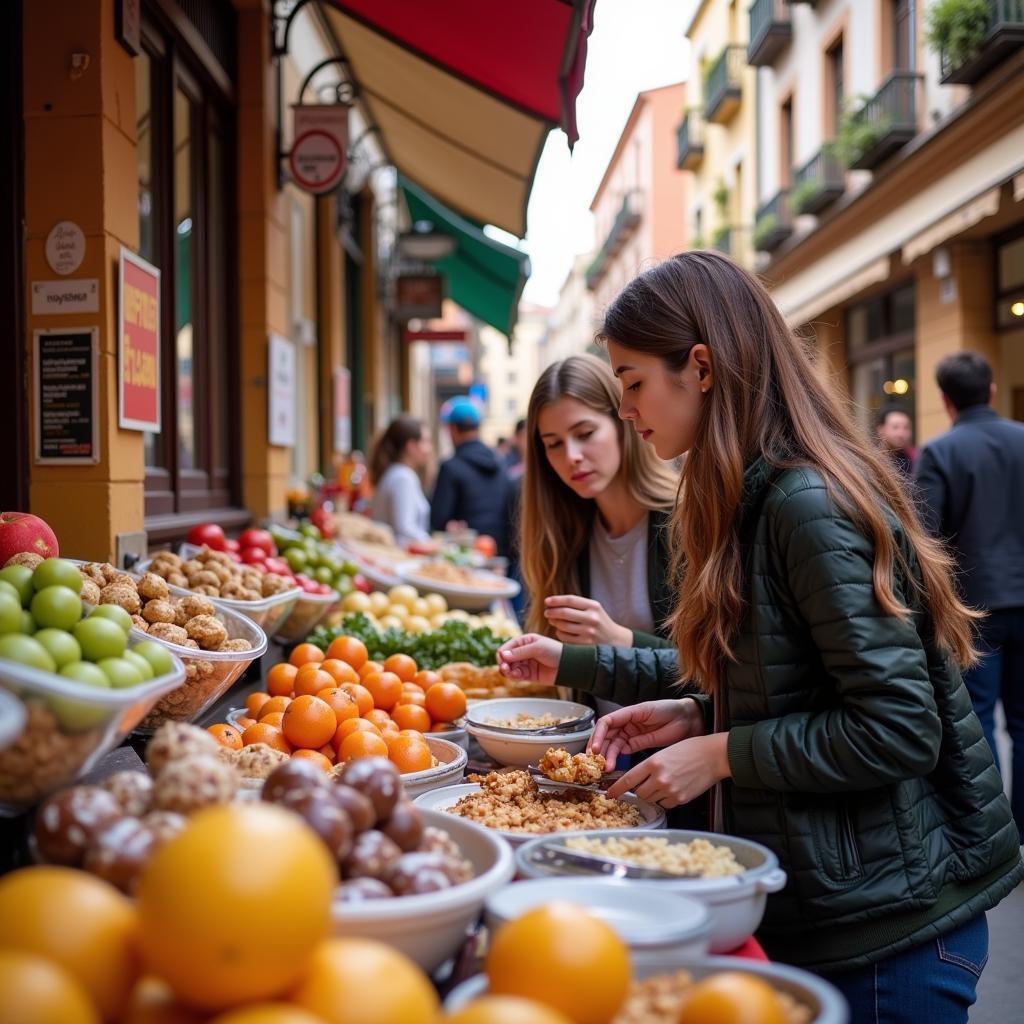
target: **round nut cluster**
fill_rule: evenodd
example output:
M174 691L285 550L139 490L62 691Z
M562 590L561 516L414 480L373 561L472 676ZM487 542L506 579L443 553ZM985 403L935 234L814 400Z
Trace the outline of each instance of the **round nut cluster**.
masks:
M292 588L294 584L276 573L264 573L251 566L238 565L227 554L204 547L194 557L183 561L179 556L165 550L155 553L150 566L150 574L154 574L171 584L187 588L195 594L239 600L256 601Z

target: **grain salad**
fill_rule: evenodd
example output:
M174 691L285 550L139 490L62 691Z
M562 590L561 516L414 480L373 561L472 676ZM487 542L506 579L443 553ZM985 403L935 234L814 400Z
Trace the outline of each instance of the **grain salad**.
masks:
M698 838L690 842L674 843L666 838L646 836L631 837L617 836L604 839L593 837L575 837L566 840L565 845L573 850L616 859L640 866L681 875L699 875L706 878L726 877L741 874L745 869L736 859L731 849L713 844L707 840Z

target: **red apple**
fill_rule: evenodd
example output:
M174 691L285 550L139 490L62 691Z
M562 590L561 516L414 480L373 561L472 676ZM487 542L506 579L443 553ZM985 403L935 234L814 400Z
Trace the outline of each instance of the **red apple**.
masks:
M261 547L249 546L243 547L240 553L243 564L252 565L258 565L262 566L267 560L267 554Z
M200 547L205 545L215 551L226 551L224 530L218 525L213 523L203 523L192 527L187 534L187 542Z
M267 571L289 578L291 578L293 574L291 569L287 562L282 558L278 557L266 558L263 564Z
M24 512L2 512L0 516L0 567L15 555L24 552L30 552L44 558L59 557L59 548L57 538L47 523L39 517Z
M229 553L233 552L238 554L242 548L238 540L232 539L225 539L224 544L224 550Z
M248 528L239 537L239 543L242 549L251 548L258 548L262 550L269 556L276 556L278 552L272 536L268 531L255 528Z
M370 582L362 574L357 574L353 579L353 585L356 590L367 594L371 592L372 588Z

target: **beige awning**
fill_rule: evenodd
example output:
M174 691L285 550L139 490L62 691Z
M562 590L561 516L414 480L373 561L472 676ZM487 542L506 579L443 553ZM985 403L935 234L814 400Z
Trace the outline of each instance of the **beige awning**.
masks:
M795 327L802 325L829 309L838 306L868 287L886 281L890 275L890 257L886 256L876 260L829 289L817 295L813 299L786 315L787 321Z
M907 241L902 248L902 263L908 266L920 257L930 252L936 247L956 236L988 217L995 215L999 209L1001 188L998 186L985 192Z

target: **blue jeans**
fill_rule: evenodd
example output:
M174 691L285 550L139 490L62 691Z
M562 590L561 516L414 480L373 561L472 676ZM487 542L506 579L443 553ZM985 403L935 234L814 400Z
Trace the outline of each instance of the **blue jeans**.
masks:
M992 610L981 624L978 645L982 655L978 664L964 673L964 680L998 766L999 760L994 734L996 702L1002 701L1012 751L1012 767L1010 773L1012 815L1024 842L1024 608Z
M868 967L840 973L821 975L840 990L849 1003L851 1024L967 1024L969 1009L976 1001L976 986L988 958L988 929L985 915L981 914L952 932L887 958Z

